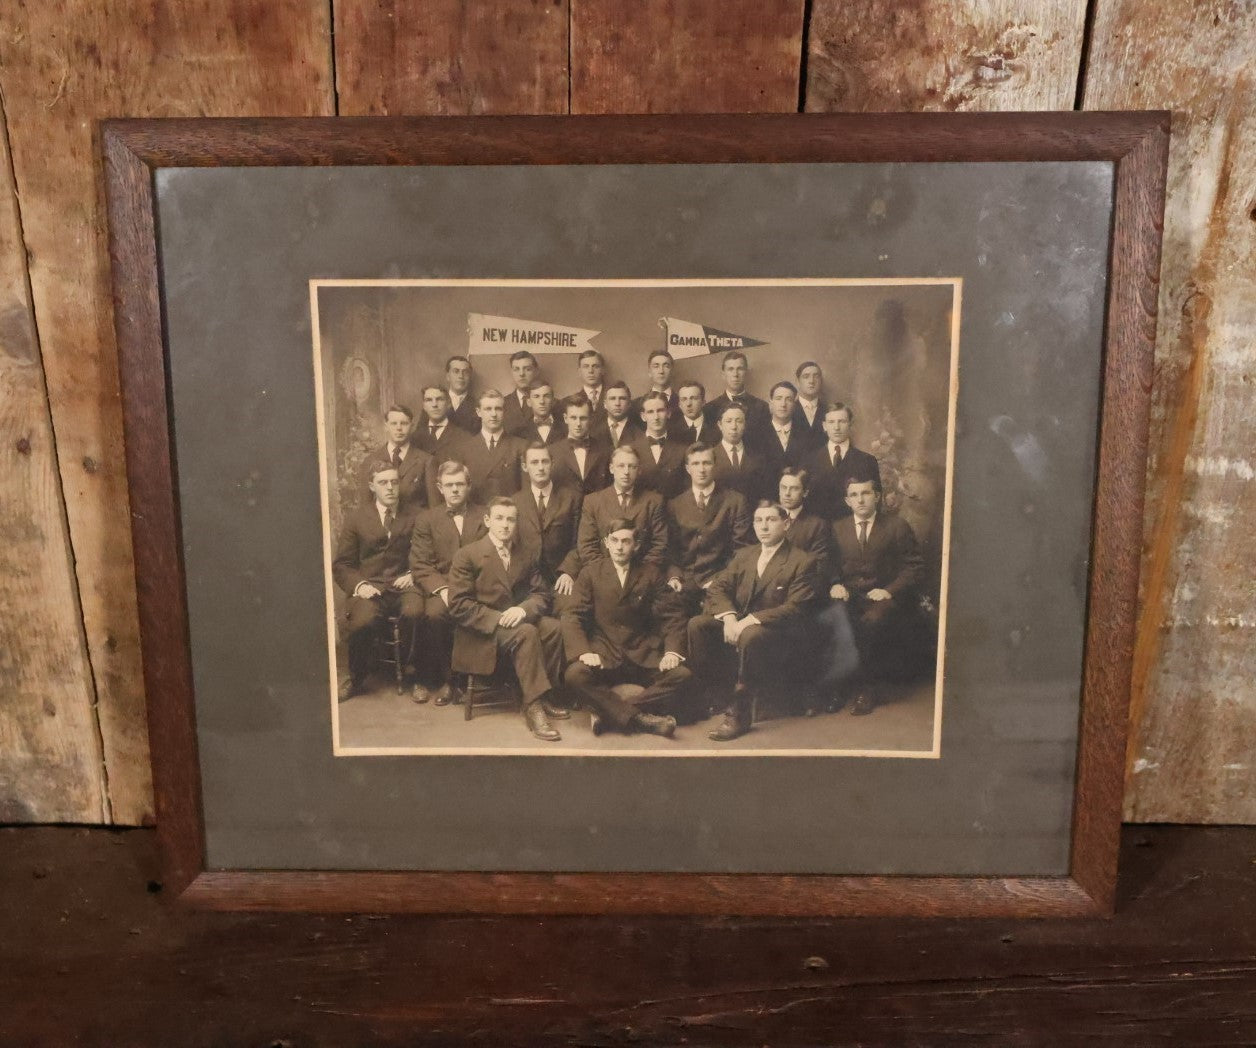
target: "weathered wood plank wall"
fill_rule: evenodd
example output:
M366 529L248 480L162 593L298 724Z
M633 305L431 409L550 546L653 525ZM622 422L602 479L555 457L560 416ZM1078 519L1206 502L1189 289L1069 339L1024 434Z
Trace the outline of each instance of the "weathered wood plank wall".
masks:
M98 0L15 1L0 29L0 81L13 165L0 153L0 457L6 468L0 527L0 820L139 822L151 813L112 332L91 121L101 116L495 113L1171 108L1177 110L1167 226L1148 538L1128 807L1136 820L1256 821L1250 754L1256 746L1256 615L1252 374L1256 354L1254 90L1256 15L1250 5L1094 0L1090 25L1082 0L912 0L812 0L808 13L802 0L650 0L627 6L603 0L338 0L194 0L177 6L142 0L106 6Z

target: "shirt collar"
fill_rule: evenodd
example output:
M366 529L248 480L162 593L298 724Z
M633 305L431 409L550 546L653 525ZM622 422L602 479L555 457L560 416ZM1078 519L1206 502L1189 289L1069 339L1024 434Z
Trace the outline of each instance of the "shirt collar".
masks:
M699 494L709 499L713 495L715 488L715 484L711 483L708 487L704 488L692 487L695 496Z
M553 490L553 483L552 481L544 488L539 488L535 485L531 485L533 495L535 500L538 496L543 496L547 499L551 497Z

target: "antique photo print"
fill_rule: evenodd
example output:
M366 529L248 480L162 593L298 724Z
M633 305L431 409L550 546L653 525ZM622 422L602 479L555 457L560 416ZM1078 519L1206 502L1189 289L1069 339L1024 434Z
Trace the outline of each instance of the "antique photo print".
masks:
M312 280L310 286L323 518L332 744L335 755L506 754L586 756L861 756L937 758L940 751L961 297L960 279L632 280Z

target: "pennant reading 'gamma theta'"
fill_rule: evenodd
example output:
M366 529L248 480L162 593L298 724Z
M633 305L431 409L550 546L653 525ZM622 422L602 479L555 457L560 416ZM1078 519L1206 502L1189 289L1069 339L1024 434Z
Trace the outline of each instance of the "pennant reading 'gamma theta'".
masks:
M468 313L468 355L509 354L524 349L539 353L579 353L593 348L589 340L601 332L594 330L478 313Z
M666 331L666 348L675 359L746 349L766 344L764 341L731 333L703 325L670 317L663 317L657 322Z

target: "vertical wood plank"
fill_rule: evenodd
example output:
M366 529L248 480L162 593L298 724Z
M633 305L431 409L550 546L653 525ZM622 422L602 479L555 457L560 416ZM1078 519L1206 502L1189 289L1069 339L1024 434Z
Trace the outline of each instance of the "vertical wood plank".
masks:
M571 0L571 112L586 114L613 113L736 113L794 112L798 106L804 8L803 0L647 0L627 5L615 0Z
M128 0L108 6L86 0L19 0L8 5L0 40L0 85L6 102L14 166L30 263L30 276L91 665L95 682L109 794L107 816L123 824L144 821L152 812L117 374L93 119L103 116L230 115L313 115L333 112L328 5L322 0ZM91 739L82 739L85 754L91 751Z
M0 106L0 478L0 697L0 822L100 822L106 815L102 755L93 711L94 693L83 632L38 340L28 288L26 262L4 114Z
M1250 4L1146 4L1128 0L1099 0L1086 73L1084 103L1086 109L1163 108L1174 110L1160 299L1140 623L1135 653L1127 817L1141 821L1256 822L1256 687L1256 431L1252 389L1256 363L1256 11Z
M425 115L554 114L567 112L568 76L568 0L363 0L339 0L335 6L336 85L340 115Z
M982 0L976 4L951 0L913 0L907 3L891 3L886 0L813 0L808 28L806 112L1046 110L1073 108L1085 29L1086 4L1080 0Z

